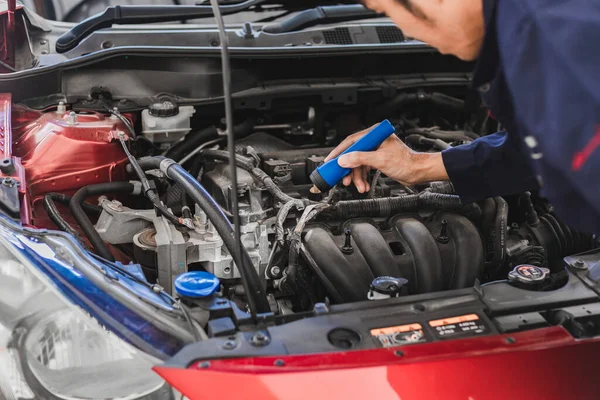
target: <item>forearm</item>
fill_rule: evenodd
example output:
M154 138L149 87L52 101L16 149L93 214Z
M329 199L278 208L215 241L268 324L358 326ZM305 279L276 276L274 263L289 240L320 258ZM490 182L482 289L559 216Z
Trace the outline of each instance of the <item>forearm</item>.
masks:
M412 159L410 163L412 171L411 172L411 179L410 184L418 184L436 181L441 181L450 180L443 160L442 153L413 153L411 157Z

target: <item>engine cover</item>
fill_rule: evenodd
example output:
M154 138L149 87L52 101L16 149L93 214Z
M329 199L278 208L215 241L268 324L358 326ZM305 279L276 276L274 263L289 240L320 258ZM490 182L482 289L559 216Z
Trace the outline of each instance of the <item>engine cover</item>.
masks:
M386 228L370 219L353 219L343 224L341 233L335 234L328 226L319 224L308 228L304 240L302 252L304 259L319 276L334 300L339 303L366 300L370 285L374 278L382 276L401 277L407 279L410 293L424 293L472 286L475 280L481 273L484 262L484 244L477 229L470 220L460 214L444 212L425 220L415 215L399 215L391 218ZM348 243L347 234L351 237Z

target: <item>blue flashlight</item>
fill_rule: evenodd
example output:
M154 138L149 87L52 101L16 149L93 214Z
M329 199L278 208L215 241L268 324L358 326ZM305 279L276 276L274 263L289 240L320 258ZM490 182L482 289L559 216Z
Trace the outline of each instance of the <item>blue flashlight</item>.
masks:
M338 163L338 156L318 167L310 176L312 183L322 192L326 192L333 187L347 175L351 172L351 168L343 168ZM395 132L393 125L388 120L384 120L347 149L343 152L340 156L352 152L358 151L365 152L372 151L379 147L387 138Z

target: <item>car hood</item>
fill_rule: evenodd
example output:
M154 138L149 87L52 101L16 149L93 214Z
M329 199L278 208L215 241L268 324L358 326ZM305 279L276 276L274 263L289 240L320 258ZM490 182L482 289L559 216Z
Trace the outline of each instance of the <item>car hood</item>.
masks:
M382 349L296 356L229 359L198 363L186 368L169 365L156 367L155 371L183 394L191 399L214 398L225 393L231 398L260 399L293 399L368 398L412 400L443 399L541 399L562 398L597 399L600 382L587 372L600 368L600 358L591 356L600 353L600 339L576 340L560 326L512 334L442 342L404 347L401 352L390 349ZM585 366L585 370L573 367L577 365Z

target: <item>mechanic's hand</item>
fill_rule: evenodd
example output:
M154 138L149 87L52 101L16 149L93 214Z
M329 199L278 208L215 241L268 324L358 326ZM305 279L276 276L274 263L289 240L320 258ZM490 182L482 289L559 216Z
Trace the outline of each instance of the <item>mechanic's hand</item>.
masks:
M382 143L376 151L368 152L351 152L340 157L338 161L339 165L346 168L353 168L352 172L343 179L343 185L348 186L353 182L360 193L368 192L371 184L367 181L369 169L378 169L387 176L403 184L408 185L440 180L448 180L448 176L440 153L418 153L407 147L396 135L392 135ZM372 127L349 136L328 155L325 162L335 158L372 129Z

